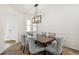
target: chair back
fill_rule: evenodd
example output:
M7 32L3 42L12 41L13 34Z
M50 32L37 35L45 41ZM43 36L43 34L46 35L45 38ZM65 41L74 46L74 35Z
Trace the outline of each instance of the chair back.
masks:
M35 38L31 37L28 39L29 51L32 52L33 52L35 48Z
M41 32L42 37L43 36L46 36L46 32Z
M62 51L62 42L63 38L56 38L57 46L57 51L59 55Z
M22 34L21 37L21 44L24 45L26 44L25 34Z
M55 37L56 35L56 33L54 33L48 32L48 36L51 37Z

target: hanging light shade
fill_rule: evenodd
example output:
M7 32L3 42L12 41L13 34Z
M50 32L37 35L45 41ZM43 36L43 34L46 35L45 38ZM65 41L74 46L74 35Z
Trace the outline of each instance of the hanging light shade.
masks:
M38 4L36 4L34 5L35 9L35 15L32 19L32 22L35 23L41 23L41 15L38 15Z

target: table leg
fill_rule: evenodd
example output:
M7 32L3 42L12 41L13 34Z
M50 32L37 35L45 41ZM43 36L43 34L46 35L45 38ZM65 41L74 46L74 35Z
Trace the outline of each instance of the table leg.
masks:
M44 50L44 55L47 55L46 50Z

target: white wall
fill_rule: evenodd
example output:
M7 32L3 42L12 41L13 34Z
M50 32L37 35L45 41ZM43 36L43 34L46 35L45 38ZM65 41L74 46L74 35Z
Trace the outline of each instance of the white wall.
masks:
M3 41L4 37L4 32L3 25L4 27L3 21L4 21L0 15L0 45L3 44L4 40Z
M46 16L42 15L42 23L38 24L38 32L53 32L57 33L57 37L58 36L64 37L64 41L63 44L68 47L75 48L73 49L78 49L79 51L79 45L78 47L79 43L79 5L51 5L45 10L46 11L42 10L47 13L44 15Z
M0 32L4 32L4 39L7 40L14 40L18 41L18 37L20 37L18 35L24 32L25 32L25 23L24 16L17 11L7 5L0 5L0 19L1 17L3 21L4 19L3 23L1 20L0 23L1 21L0 25L2 23L3 24L3 28L1 29L5 30Z

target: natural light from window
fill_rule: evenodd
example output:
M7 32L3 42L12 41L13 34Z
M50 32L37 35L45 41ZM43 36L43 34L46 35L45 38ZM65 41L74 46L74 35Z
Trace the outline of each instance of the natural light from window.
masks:
M26 20L26 25L27 23L26 27L26 31L29 32L31 32L31 27L32 29L32 31L35 32L36 30L36 24L31 24L31 20Z
M33 31L36 31L36 24L33 24Z
M27 23L26 29L27 27L27 32L30 32L31 30L31 21L29 20L26 21Z

